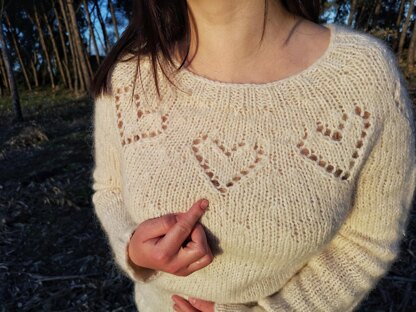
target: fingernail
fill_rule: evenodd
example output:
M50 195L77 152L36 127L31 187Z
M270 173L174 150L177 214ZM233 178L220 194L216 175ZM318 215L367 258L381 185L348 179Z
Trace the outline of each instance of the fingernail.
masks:
M201 203L200 206L203 210L207 210L205 209L207 208L209 204L208 200L204 199Z
M191 297L189 298L188 298L190 303L193 304L197 303L196 302L196 299Z

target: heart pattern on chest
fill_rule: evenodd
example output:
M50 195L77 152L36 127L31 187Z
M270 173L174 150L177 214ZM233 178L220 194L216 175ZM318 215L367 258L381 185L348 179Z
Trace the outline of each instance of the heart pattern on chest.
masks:
M117 125L121 139L121 143L123 146L143 139L156 137L162 134L167 129L168 123L168 112L163 113L159 107L152 108L143 107L139 94L132 95L133 85L131 84L123 87L118 87L115 91L115 102L117 117Z
M223 197L237 184L254 177L259 170L266 164L269 157L266 149L266 145L259 140L249 143L244 140L235 143L230 146L226 144L217 137L212 137L207 134L202 134L192 141L192 151L199 165L213 186Z
M371 114L356 104L352 113L347 114L344 110L336 129L332 129L326 124L324 125L321 121L317 121L316 132L312 132L308 137L308 129L304 128L304 134L302 138L297 144L299 155L308 160L313 162L328 174L343 181L347 181L351 179L351 170L355 167L359 157L360 157L362 148L366 142L368 135L368 130L371 125L369 119ZM330 159L329 155L335 155L343 157L338 162L334 159ZM324 145L327 151L323 150Z

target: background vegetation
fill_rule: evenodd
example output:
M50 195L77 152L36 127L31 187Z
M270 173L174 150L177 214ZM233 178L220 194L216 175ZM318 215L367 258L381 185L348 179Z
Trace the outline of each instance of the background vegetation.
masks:
M116 270L103 234L93 212L91 203L92 135L92 103L86 91L94 72L106 53L120 36L129 18L131 1L107 0L0 0L0 274L0 311L135 311L131 282ZM323 1L322 22L341 23L372 34L388 42L395 52L408 84L409 93L414 97L414 87L416 28L415 0L329 0ZM416 311L416 210L412 209L411 222L403 242L401 254L389 273L363 302L359 311Z

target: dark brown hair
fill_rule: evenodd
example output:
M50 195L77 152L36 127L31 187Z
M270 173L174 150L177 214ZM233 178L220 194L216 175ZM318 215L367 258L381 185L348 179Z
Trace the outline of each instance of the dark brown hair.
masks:
M173 49L178 42L185 43L184 51L185 55L177 71L183 66L188 56L190 47L190 24L188 16L188 8L186 0L133 0L132 15L128 25L126 29L98 68L90 87L90 92L94 98L103 92L108 94L111 89L109 79L113 65L127 54L131 54L137 58L137 66L140 67L140 56L145 55L151 55L152 69L158 94L160 98L160 95L158 87L156 61L160 64L157 53L161 52L164 59L168 61L170 65L174 65L172 59ZM297 15L319 24L320 6L320 0L279 0L290 13ZM268 0L265 0L265 18L267 13L267 6ZM166 74L162 67L162 73ZM265 26L263 24L263 35ZM130 58L125 61L132 60Z

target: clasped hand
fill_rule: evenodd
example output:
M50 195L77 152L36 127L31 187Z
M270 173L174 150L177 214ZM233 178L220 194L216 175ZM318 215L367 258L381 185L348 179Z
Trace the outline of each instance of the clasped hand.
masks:
M156 218L149 219L141 223L134 232L128 244L127 250L130 259L136 266L148 268L165 272L179 276L187 276L211 263L213 259L213 254L208 244L205 232L199 220L206 210L208 206L208 202L205 198L195 202L188 211L164 215ZM173 307L175 311L186 312L202 311L203 312L214 312L214 302L204 300L196 298L193 303L190 297L189 301L177 295L173 295L172 299L174 303Z

